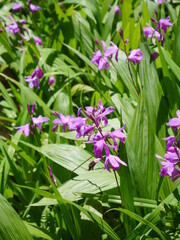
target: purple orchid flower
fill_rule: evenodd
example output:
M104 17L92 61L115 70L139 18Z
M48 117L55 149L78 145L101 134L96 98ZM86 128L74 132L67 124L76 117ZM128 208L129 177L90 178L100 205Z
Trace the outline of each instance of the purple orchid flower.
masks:
M16 127L14 128L16 129L20 129L16 132L22 132L26 135L24 136L29 136L30 131L29 124L30 123L27 124L22 126Z
M180 110L177 110L176 115L177 113L178 118L173 118L169 120L168 125L168 126L172 127L176 130L180 125Z
M143 59L143 55L141 51L139 50L141 49L135 49L131 51L130 52L130 53L128 57L128 60L132 62L133 62L133 64L137 63L138 64L141 62L139 61Z
M118 49L117 45L115 45L111 40L110 44L111 42L112 46L110 46L105 49L104 56L107 57L111 57L111 59L113 55L115 52L115 58L118 63L118 57L119 47Z
M42 45L42 41L41 38L37 37L34 37L35 44L39 44L41 46Z
M112 139L114 143L114 147L115 145L118 149L118 143L117 145L116 139L119 139L122 144L125 144L124 139L125 141L126 136L127 137L125 133L122 132L122 131L125 127L127 125L122 126L124 127L118 129L114 131L109 133L109 137L112 138Z
M30 104L28 102L27 107L29 115L32 115L34 113L35 107L35 103L34 101L30 110Z
M93 59L92 57L91 62L96 64L100 70L102 69L106 69L106 71L109 67L108 58L106 57L102 57L102 54L100 50L97 50L97 52L93 54Z
M37 88L40 89L39 82L39 78L38 77L26 76L25 79L25 81L30 83L29 86L31 89L35 87L39 87Z
M118 13L121 17L121 11L119 6L116 6L115 9L115 14L117 14ZM110 5L109 5L110 8L114 7Z
M55 83L55 79L54 76L51 76L48 81L48 84L49 86Z
M56 185L57 184L56 180L53 175L52 170L49 165L48 168L51 179L51 181Z
M128 165L117 156L115 156L110 154L107 156L106 157L104 165L104 168L109 171L110 171L109 167L109 163L110 164L113 170L113 171L117 171L120 167L120 163L121 164L125 166L126 166Z
M159 28L163 28L162 29L164 32L165 34L167 32L167 28L168 26L172 27L173 25L174 24L170 23L170 17L169 16L165 19L161 19L160 18L159 23L156 29L157 31Z
M26 24L26 20L24 19L22 19L18 22L21 24Z
M29 4L31 5L29 6L31 11L32 11L33 14L36 10L37 11L41 10L41 7L33 4Z
M53 120L53 124L55 124L55 126L51 129L54 131L57 129L58 125L62 125L62 128L64 132L69 123L71 119L75 119L74 118L71 114L71 116L64 116L61 112L60 114L56 112L53 112L54 115L58 117L58 118Z
M17 11L21 10L23 6L21 3L15 3L12 8L12 10Z
M162 40L162 37L160 33L158 32L152 27L148 25L148 27L144 27L143 30L144 33L146 38L149 38L147 37L151 38L151 40L152 42L152 38L155 36L159 42L160 41Z
M9 32L9 31L13 33L14 35L20 31L17 23L15 22L14 22L10 24L7 24L6 31Z
M48 122L49 120L49 118L45 117L41 117L41 115L37 117L38 118L34 117L32 119L33 123L40 129L40 132L42 130L41 125L41 123Z

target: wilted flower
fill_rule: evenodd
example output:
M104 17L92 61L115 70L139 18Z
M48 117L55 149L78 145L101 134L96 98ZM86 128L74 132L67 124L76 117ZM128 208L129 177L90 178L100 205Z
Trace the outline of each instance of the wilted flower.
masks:
M16 127L14 128L16 129L20 129L16 132L22 132L26 135L24 136L29 136L30 128L29 127L29 123L27 124L22 126Z
M128 57L128 60L132 62L133 62L133 64L137 63L138 64L141 62L139 61L143 59L143 55L141 51L139 50L141 49L135 49L131 51L130 52L130 53Z

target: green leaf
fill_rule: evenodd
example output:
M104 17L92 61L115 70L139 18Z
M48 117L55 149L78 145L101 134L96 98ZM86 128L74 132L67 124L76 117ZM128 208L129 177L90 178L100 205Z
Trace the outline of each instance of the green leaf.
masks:
M32 240L33 239L30 234L28 230L23 222L15 211L10 205L4 197L0 194L0 210L1 214L0 221L0 238L4 240L11 240L9 239L15 240L24 239L28 240Z
M43 231L36 227L25 221L23 221L26 227L32 236L36 237L37 238L51 240L53 240L53 238L52 238L47 234L43 232Z
M118 209L111 209L114 210L119 211L124 213L129 216L135 220L136 220L141 223L148 226L150 228L154 230L161 238L161 239L166 240L165 236L162 233L156 226L144 218L143 218L140 216L126 209L120 208L116 208ZM133 239L132 240L135 238L129 237L126 238L129 240Z
M76 146L63 144L48 144L50 145L42 146L41 149L41 153L43 154L50 159L58 164L71 171L73 171L78 174L82 173L86 171L87 171L87 167L84 166L83 163L90 160L93 157L88 152L81 148Z

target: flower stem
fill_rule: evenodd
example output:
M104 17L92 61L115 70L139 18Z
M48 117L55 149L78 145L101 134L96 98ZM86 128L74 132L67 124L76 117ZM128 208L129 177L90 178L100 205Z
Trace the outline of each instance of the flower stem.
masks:
M115 171L113 171L114 173L115 178L118 190L121 201L122 208L124 208L122 197L120 189L120 186L118 182L117 176Z

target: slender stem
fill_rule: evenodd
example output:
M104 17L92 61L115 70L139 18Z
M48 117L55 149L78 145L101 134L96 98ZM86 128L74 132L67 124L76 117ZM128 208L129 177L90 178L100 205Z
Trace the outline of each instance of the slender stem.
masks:
M117 176L115 170L114 172L113 170L116 181L117 186L119 194L121 200L122 208L124 208L122 194L121 196L120 186L118 182Z

